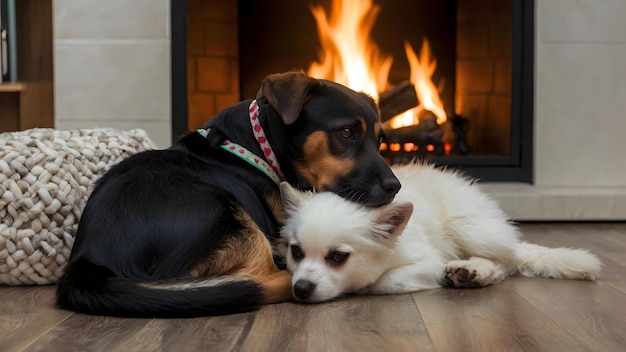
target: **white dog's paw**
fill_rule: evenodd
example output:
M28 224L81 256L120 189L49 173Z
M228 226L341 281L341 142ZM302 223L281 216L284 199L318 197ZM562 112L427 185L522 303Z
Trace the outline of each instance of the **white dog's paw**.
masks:
M505 272L496 264L488 260L481 258L472 258L469 260L463 260L453 261L446 265L444 276L444 282L450 286L455 287L481 287L489 285L502 280L506 277Z
M444 280L447 285L454 287L480 287L482 286L477 279L477 274L476 270L471 269L464 266L460 266L448 264L445 270Z

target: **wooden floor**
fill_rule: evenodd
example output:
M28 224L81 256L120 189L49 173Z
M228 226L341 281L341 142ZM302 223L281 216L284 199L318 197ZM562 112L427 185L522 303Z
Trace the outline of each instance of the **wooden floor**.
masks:
M494 286L478 289L439 289L395 296L348 297L331 303L315 305L288 303L267 306L258 311L230 316L189 319L127 319L81 315L57 309L53 303L55 287L0 287L0 351L232 351L533 351L626 351L626 223L596 223L592 224L521 224L526 240L550 246L566 246L587 248L600 256L605 265L601 278L596 282L572 281L514 277Z

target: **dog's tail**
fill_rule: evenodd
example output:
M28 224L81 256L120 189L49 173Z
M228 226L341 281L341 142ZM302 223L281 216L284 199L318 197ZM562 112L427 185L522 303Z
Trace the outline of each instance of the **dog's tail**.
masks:
M517 254L521 263L518 267L519 274L526 276L531 276L560 279L578 279L595 280L602 266L601 262L596 256L585 250L580 249L560 248L550 248L525 242L520 242Z
M213 278L187 278L167 280L138 282L130 279L116 276L107 268L93 264L85 260L80 260L69 265L59 283L57 290L57 304L62 308L88 314L130 317L170 318L175 317L190 317L228 314L249 311L259 308L263 303L263 288L251 279L239 276L224 276Z

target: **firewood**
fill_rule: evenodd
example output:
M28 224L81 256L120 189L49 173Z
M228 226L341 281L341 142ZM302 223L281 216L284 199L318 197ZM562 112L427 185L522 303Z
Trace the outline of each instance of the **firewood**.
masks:
M409 81L403 81L390 89L379 94L379 109L380 107L382 121L384 122L418 105L417 94L414 85Z

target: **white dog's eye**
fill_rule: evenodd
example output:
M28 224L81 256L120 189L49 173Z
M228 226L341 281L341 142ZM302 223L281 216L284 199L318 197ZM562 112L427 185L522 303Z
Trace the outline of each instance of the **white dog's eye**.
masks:
M326 261L330 264L334 266L338 266L343 264L348 258L350 254L348 253L337 251L335 251L331 253L326 257Z
M304 254L299 246L295 245L291 245L290 247L291 251L291 256L292 254L293 259L298 260L302 260L300 259L304 258Z

